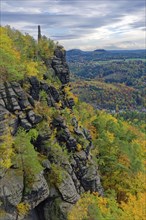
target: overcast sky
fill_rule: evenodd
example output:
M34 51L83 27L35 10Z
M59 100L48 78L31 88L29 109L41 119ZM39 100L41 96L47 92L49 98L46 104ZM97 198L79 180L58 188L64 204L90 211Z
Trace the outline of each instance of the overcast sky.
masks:
M76 48L84 50L90 50L102 48L107 49L145 49L145 34L146 26L145 22L146 10L145 0L1 0L1 25L9 25L19 30L30 34L36 38L37 34L37 25L41 25L42 34L60 43L67 49L71 49Z

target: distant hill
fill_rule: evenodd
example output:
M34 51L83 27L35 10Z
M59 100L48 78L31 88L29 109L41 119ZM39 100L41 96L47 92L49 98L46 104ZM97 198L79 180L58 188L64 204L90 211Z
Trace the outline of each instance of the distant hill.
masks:
M94 51L84 51L77 49L71 49L73 50L68 50L66 54L67 56L67 61L70 62L78 62L83 61L81 62L90 61L101 61L118 60L135 59L146 59L146 50L110 50L98 49Z
M83 51L79 49L70 49L72 50L68 50L67 53L68 56L74 56L72 57L77 56L81 56L85 54L88 54L88 51Z
M94 50L94 52L106 52L106 50L102 49L98 49Z
M84 52L82 50L78 49L73 49L66 51L69 53L75 53L73 54L78 53Z

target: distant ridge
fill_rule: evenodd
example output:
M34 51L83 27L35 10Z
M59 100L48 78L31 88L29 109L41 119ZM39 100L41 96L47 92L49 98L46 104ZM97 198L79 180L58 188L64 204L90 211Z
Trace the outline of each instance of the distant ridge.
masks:
M94 52L106 52L106 50L102 49L98 49L94 50Z
M106 52L106 50L104 49L98 49L91 51L86 51L78 49L71 49L66 52L73 53L77 53L77 54L81 53L85 53L98 52Z
M83 50L77 49L72 49L67 51L74 52L81 52Z
M68 50L67 53L70 54L79 55L87 53L86 51L83 51L79 49L70 49L72 50Z

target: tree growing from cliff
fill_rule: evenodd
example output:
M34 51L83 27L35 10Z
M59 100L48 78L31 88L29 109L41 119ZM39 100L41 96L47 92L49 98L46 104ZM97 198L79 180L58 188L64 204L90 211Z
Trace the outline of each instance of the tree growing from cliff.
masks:
M15 150L17 154L16 159L17 162L18 160L18 166L23 170L24 178L24 188L25 186L24 192L26 193L31 187L35 180L36 175L40 173L42 170L43 169L39 162L37 155L37 153L34 148L34 147L31 142L31 141L36 139L38 134L36 130L35 129L29 130L31 131L27 133L24 129L19 129L19 131L17 133L14 143Z

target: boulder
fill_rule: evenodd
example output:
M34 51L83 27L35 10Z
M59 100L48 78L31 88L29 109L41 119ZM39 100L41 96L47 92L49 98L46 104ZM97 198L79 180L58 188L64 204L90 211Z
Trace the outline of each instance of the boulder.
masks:
M28 111L27 116L29 122L34 125L35 124L37 124L42 121L43 117L42 119L42 116L38 115L35 114L33 110L29 110L31 111Z
M16 208L19 203L23 202L27 204L31 207L31 211L28 216L24 218L24 216L18 216L18 220L24 219L29 220L27 219L34 220L34 215L31 215L34 213L33 209L40 203L46 199L49 195L49 188L45 179L42 173L36 176L35 182L33 184L31 191L25 195L23 193L24 186L23 183L24 182L23 178L23 174L21 170L15 169L9 169L5 175L1 180L0 189L0 199L1 203L0 210L4 210L4 214L1 219L1 214L0 216L0 220L15 220L17 219L17 215ZM37 217L36 213L35 216Z
M61 59L65 58L66 54L66 52L62 46L58 46L55 50L54 54L57 58L61 58Z
M8 121L10 114L10 113L5 107L0 105L0 136L2 136L7 129L8 127Z
M32 126L28 121L27 119L21 119L20 126L21 126L27 131L29 131L32 127Z
M34 182L31 190L28 194L24 195L23 200L25 202L29 204L30 204L32 210L34 208L43 201L47 198L48 198L49 194L49 188L47 183L43 175L43 173L41 173L39 174L35 177L35 182Z
M12 117L14 118L10 119L9 125L11 129L11 134L14 135L16 134L19 124L19 122L18 117L14 116Z
M15 207L21 202L23 194L23 187L24 189L23 180L23 174L21 170L13 169L9 169L6 173L4 177L0 180L1 181L0 188L0 201L2 201L2 205L6 211L9 211L9 207L10 209L13 205Z
M62 83L62 84L66 84L69 83L69 68L64 66L63 64L59 64L61 65L57 65L53 66L54 69L56 74L59 78Z
M64 177L61 183L61 185L60 183L57 187L59 191L60 192L63 199L65 201L69 203L72 203L73 204L77 202L80 197L76 190L74 183L71 177L68 173L64 171Z
M45 169L50 170L51 168L51 162L50 164L49 160L45 159L47 160L43 160L42 163L42 165Z
M39 81L36 77L32 76L34 77L30 77L29 79L30 85L31 83L30 94L34 100L39 100L39 93L40 85Z
M59 58L54 58L52 61L52 65L53 67L57 65L61 65L62 63L61 59Z
M82 177L81 180L83 188L84 186L85 191L91 190L89 191L93 192L97 192L101 195L103 195L103 188L101 186L100 179L97 168L95 165L90 165L86 168L85 173Z
M60 98L60 96L56 88L52 86L50 86L49 89L51 95L56 102L59 102Z

